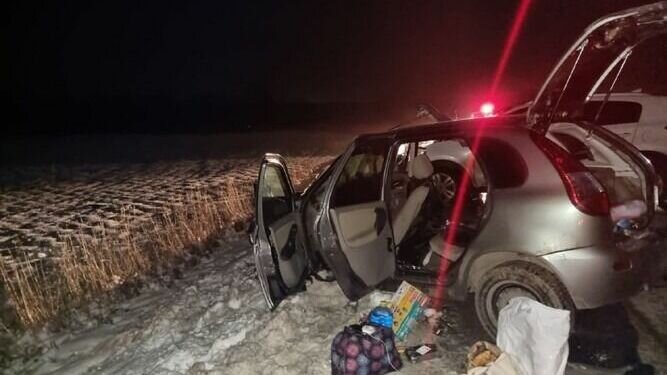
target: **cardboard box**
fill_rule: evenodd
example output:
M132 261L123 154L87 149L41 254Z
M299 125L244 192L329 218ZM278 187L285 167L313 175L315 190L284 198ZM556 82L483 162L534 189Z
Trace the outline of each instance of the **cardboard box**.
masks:
M428 302L429 298L425 294L415 287L407 282L403 281L394 295L391 302L391 306L394 316L393 329L397 339L402 340L406 337L419 317L422 315L424 309Z

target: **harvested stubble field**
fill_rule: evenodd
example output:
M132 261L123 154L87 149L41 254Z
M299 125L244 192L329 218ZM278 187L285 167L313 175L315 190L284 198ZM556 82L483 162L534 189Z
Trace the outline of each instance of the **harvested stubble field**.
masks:
M7 301L3 310L3 325L35 326L55 317L86 300L127 283L144 274L156 272L187 259L193 251L205 251L205 241L236 224L238 230L251 213L253 188L259 164L259 158L228 158L212 160L94 165L6 168L1 171L6 180L23 181L19 184L3 186L0 194L0 274ZM294 157L287 160L295 185L304 185L312 176L312 170L329 161L331 157Z

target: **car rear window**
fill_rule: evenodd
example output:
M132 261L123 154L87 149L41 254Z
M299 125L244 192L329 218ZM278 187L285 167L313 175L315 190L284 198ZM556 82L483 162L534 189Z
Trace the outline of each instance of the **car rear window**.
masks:
M628 123L635 123L639 121L642 110L641 104L635 102L623 101L608 101L604 106L596 124L599 125L610 125ZM588 121L593 122L602 103L602 101L588 101L584 107L584 119Z
M591 151L585 143L570 135L565 133L557 132L550 133L558 140L561 146L565 148L568 152L578 160L585 160L587 159L593 161L595 160L593 155Z
M485 138L480 140L480 144L476 154L477 158L484 164L489 181L494 188L508 188L517 187L523 185L528 176L528 170L525 161L521 155L514 147L507 143L496 139Z

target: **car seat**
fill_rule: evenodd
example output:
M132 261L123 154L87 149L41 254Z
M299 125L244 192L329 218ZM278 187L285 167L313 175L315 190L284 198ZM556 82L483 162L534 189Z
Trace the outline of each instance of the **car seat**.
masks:
M419 213L424 202L430 191L430 184L424 184L415 188L409 195L392 222L394 235L394 240L395 244L400 245L415 219ZM408 172L411 177L420 180L426 180L432 176L434 169L429 159L424 153L414 158L408 165Z

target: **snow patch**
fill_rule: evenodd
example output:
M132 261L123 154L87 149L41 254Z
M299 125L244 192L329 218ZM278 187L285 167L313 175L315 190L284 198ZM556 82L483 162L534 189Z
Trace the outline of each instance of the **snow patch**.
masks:
M228 303L228 306L232 309L236 310L240 308L242 305L242 301L236 298L232 298Z
M223 352L232 347L242 342L246 337L246 331L247 330L243 329L232 336L221 338L215 341L208 354L208 357L213 358L219 356Z

